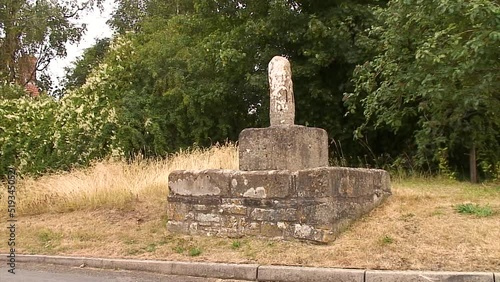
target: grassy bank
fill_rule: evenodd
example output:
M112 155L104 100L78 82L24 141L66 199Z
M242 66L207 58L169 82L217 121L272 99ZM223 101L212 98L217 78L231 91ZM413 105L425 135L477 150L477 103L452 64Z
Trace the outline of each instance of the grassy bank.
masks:
M204 150L197 150L187 153L180 153L161 161L140 161L130 164L119 162L100 162L85 170L77 170L70 173L49 175L36 179L23 179L18 185L19 225L16 246L17 253L179 260L256 263L360 268L448 270L471 271L491 271L500 269L500 187L497 183L476 185L441 179L412 178L393 181L393 195L387 202L353 225L334 242L327 245L313 245L295 241L287 242L274 240L250 238L234 239L178 235L168 233L165 228L167 217L165 213L168 173L175 169L237 168L237 152L235 146L222 146ZM6 220L5 203L0 205L2 220ZM7 230L1 229L0 236L6 239ZM6 244L1 244L0 252L7 252ZM2 201L4 201L6 189L2 189Z
M81 210L94 210L103 208L125 210L133 208L133 203L138 201L159 204L165 203L167 193L168 177L169 173L174 170L220 168L237 169L238 165L237 150L236 145L230 144L223 146L215 146L208 149L196 149L175 154L164 160L144 160L138 159L132 163L117 161L108 161L98 162L86 169L78 169L68 173L51 174L37 179L27 178L19 180L17 192L19 201L17 207L18 213L22 215L31 215L52 212L60 213ZM1 214L6 213L6 206L1 204L0 209ZM2 197L6 196L6 186L0 193Z

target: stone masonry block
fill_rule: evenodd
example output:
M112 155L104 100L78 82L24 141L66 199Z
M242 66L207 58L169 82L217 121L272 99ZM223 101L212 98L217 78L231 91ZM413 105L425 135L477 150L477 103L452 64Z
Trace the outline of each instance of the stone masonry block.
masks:
M257 236L260 234L261 230L261 223L259 222L245 222L241 226L240 225L242 234L249 235Z
M262 222L261 227L261 236L270 237L283 237L284 229L285 228L279 228L282 227L277 225L279 224L267 222Z
M322 242L326 242L325 237L325 231L323 230L318 229L313 226L304 224L296 224L294 225L293 226L293 237L298 239L311 241Z
M386 193L391 194L390 186L390 176L388 172L384 170L376 169L372 169L370 170L374 175L374 186L376 190L379 190Z
M220 207L219 211L221 214L228 215L246 215L247 213L247 207L242 205L232 204L222 204Z
M294 193L293 179L293 173L289 171L275 171L236 171L232 174L230 183L231 187L231 194L233 197L254 198L258 199L269 198L284 198L288 197Z
M200 223L219 223L221 220L220 216L217 214L211 214L198 213L197 215L196 213L195 219Z
M190 212L191 206L187 204L180 202L168 202L167 205L167 215L169 219L170 220L179 221L186 220L187 218L188 213Z
M387 174L379 170L375 172L368 169L333 167L326 167L298 171L296 185L297 195L300 197L340 197L347 198L368 196L373 195L378 191L390 191L390 181Z
M276 222L281 221L295 221L297 218L297 209L293 208L270 209L256 208L250 213L249 217L251 220L260 221Z
M229 185L230 175L233 172L229 170L202 170L198 171L174 171L169 174L169 195L196 196L228 196L230 191Z
M221 198L216 196L174 196L170 195L172 196L168 196L168 203L178 202L187 204L193 207L196 206L205 205L207 210L213 209L214 208L220 205L221 201Z
M325 130L318 128L313 128L295 125L290 125L286 126L274 126L267 128L253 128L245 129L240 133L239 140L239 162L240 170L246 171L259 170L286 170L295 171L303 169L328 166L328 136Z
M332 201L327 202L318 202L314 205L304 205L299 207L298 212L298 222L301 223L309 224L317 226L331 226L337 216L338 211Z

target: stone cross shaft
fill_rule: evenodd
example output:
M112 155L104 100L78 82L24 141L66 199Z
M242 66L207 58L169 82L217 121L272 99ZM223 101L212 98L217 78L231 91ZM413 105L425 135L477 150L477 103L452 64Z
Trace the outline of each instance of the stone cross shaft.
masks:
M293 125L295 116L295 106L293 88L292 76L290 63L286 58L279 56L275 56L270 62L268 66L268 71L270 90L270 126L287 125Z

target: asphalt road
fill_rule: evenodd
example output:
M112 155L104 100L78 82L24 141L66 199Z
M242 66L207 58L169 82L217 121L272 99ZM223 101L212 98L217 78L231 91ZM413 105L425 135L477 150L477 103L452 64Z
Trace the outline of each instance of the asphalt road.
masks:
M200 282L204 281L213 282L227 282L236 280L228 280L178 276L157 274L145 272L131 271L109 270L86 268L78 268L55 265L29 264L22 264L18 263L16 267L16 274L9 273L7 268L3 266L0 267L0 282L88 282L160 282Z

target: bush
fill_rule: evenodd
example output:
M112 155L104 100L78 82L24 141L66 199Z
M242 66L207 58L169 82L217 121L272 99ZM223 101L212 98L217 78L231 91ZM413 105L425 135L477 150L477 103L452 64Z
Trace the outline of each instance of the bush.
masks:
M3 84L0 88L0 117L0 175L6 175L8 166L15 166L20 173L38 174L50 170L68 169L76 165L86 165L93 159L105 157L113 152L112 142L116 125L115 111L108 99L103 93L92 91L91 85L86 85L81 89L68 94L63 99L58 100L43 94L35 99L26 96L19 86Z

